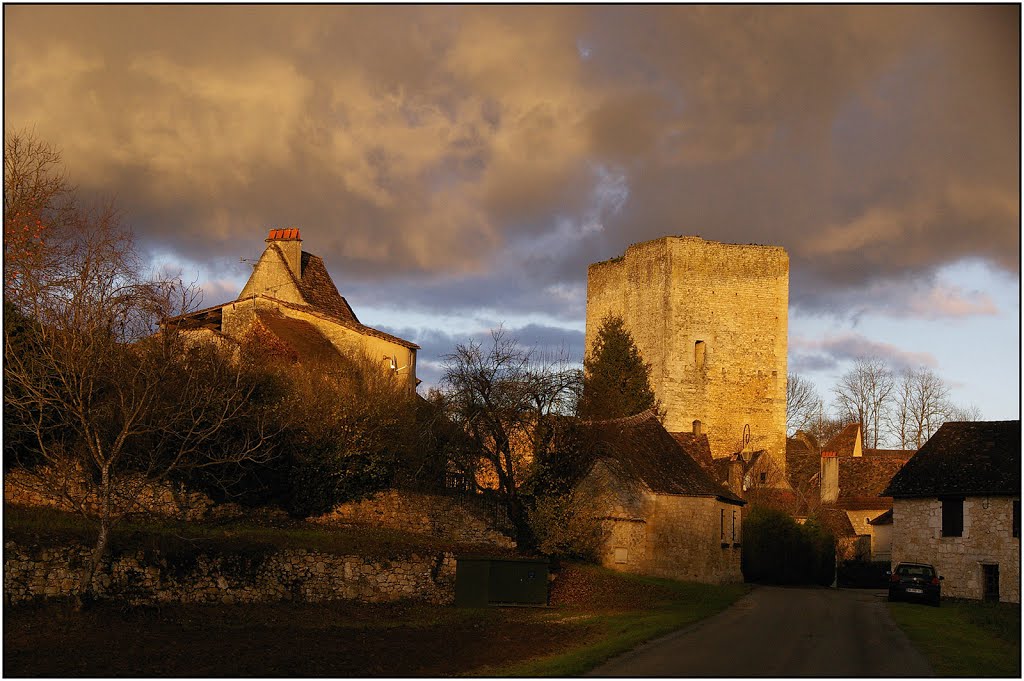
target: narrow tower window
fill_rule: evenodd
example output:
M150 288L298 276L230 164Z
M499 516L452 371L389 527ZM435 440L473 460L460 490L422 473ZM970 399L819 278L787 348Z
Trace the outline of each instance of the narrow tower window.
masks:
M701 340L696 340L694 348L695 366L698 371L703 370L705 358L705 342Z
M692 430L693 434L698 436L702 434L702 425L700 420L694 420L692 423Z

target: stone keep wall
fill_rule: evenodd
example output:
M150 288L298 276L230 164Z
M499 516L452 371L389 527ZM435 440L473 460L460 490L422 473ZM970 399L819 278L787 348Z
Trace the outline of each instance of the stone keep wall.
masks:
M383 527L445 538L454 541L466 543L488 544L512 550L517 546L512 539L491 527L481 512L473 506L471 499L389 490L377 494L369 499L340 505L328 514L310 519L310 522L346 526L363 526Z
M665 428L671 432L690 431L695 420L700 421L715 457L724 457L741 449L744 426L750 424L752 448L768 450L784 474L785 450L789 262L787 252L780 247L724 244L693 237L667 237L630 246L623 257L589 266L586 331L587 347L592 348L600 324L608 314L622 316L645 360L651 364L652 387L666 410Z
M345 600L376 602L412 599L448 605L454 601L455 561L453 554L421 555L385 559L346 555L334 555L304 550L284 550L279 552L256 556L198 556L186 561L141 553L116 556L108 560L93 582L101 598L119 598L134 603L248 603L288 600L310 602ZM50 549L5 542L4 601L9 604L41 598L74 596L91 549L83 545Z
M983 564L999 564L1000 601L1020 603L1020 539L1012 536L1012 497L967 497L964 502L963 533L961 537L941 537L941 502L937 499L895 499L893 508L892 564L904 561L931 563L943 577L942 592L944 596L979 599L983 597Z

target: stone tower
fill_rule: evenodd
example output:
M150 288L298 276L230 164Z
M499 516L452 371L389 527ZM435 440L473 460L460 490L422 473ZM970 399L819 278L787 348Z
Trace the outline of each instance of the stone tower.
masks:
M724 457L744 449L768 451L779 470L774 485L785 485L787 347L789 260L782 247L726 244L693 237L668 237L631 245L622 256L589 266L586 329L586 344L589 352L603 318L609 315L621 315L644 358L651 366L651 385L666 411L665 428L671 432L705 432L714 458Z

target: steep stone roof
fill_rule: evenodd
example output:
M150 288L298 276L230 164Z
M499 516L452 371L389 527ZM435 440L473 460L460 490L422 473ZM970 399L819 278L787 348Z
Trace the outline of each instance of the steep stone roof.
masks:
M714 469L713 460L708 438L706 434L697 435L692 432L674 432L670 434L688 455L700 464L706 471L710 471Z
M303 251L301 255L301 276L298 282L300 292L305 300L312 306L330 314L343 321L359 324L359 321L344 297L340 295L327 270L321 257Z
M1021 495L1021 470L1020 466L1021 438L1020 420L1008 421L947 422L936 432L892 479L883 493L896 498L907 497L955 495Z
M852 423L845 427L822 447L822 452L834 452L836 456L853 456L857 435L860 428L859 423Z
M838 472L839 494L835 506L848 510L871 509L885 508L891 506L892 500L891 496L879 496L890 480L904 465L910 457L902 458L893 456L879 457L843 457L838 459Z
M845 510L833 507L823 507L816 510L815 517L838 538L856 536L856 531Z
M820 471L820 455L811 436L798 432L797 436L786 440L786 473L791 486L795 488L805 487L810 484L811 478Z
M601 460L617 475L628 481L641 483L654 493L687 496L701 496L714 497L730 503L741 504L745 502L714 481L702 467L682 448L677 440L665 430L652 409L630 417L599 421L576 421L571 430L571 437L576 437L588 452L592 461Z

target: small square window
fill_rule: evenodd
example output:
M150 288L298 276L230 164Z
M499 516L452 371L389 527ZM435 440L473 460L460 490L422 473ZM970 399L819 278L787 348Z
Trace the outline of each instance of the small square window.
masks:
M614 549L614 556L616 564L623 564L627 563L628 557L628 552L626 548L618 547Z

